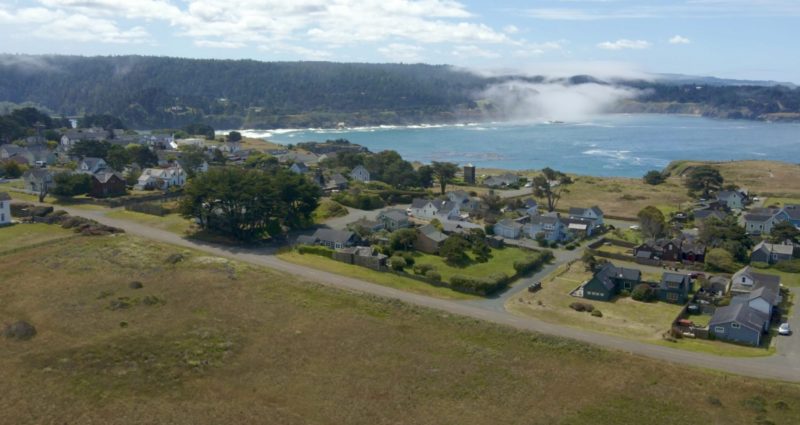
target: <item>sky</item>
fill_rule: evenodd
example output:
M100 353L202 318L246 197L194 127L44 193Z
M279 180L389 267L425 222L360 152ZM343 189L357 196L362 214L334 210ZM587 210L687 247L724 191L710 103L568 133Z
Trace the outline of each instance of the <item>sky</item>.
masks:
M203 58L273 60L322 60L344 62L388 62L450 64L484 71L511 70L540 74L592 74L598 76L636 77L653 73L672 73L800 83L800 0L527 0L290 0L0 0L0 53L107 55L133 54Z

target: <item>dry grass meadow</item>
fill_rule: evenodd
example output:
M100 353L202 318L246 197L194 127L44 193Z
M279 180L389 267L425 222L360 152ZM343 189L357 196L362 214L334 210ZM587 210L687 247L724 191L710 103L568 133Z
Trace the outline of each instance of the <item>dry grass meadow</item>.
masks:
M454 317L388 300L342 292L264 269L123 235L58 241L0 256L0 324L25 319L37 326L39 335L27 342L0 339L0 424L125 424L136 423L215 424L507 424L642 424L705 424L800 423L800 386L694 370L556 338L519 332L475 320ZM183 260L172 265L164 259L182 253ZM130 289L132 280L142 282L142 289ZM5 243L26 244L9 237Z

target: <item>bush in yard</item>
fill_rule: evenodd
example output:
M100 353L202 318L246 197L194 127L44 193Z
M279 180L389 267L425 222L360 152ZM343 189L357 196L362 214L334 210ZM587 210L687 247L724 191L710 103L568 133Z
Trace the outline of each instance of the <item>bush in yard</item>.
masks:
M550 248L558 248L559 244L557 241L554 241L550 243Z
M790 260L788 261L784 261L777 263L774 267L778 270L783 272L792 273L800 273L800 260Z
M458 275L451 277L450 282L452 288L458 290L466 292L484 295L492 293L507 286L509 278L503 273L498 273L482 279L462 276Z
M768 263L764 262L752 262L750 265L755 268L762 269L767 269L771 266Z
M576 249L576 245L574 244L569 244L565 246L565 249L571 251Z
M621 297L626 298L624 297L629 297L631 295L630 291L626 290L622 290L619 295Z
M544 263L543 258L540 254L536 256L530 256L525 258L525 259L514 261L513 266L515 270L518 274L525 274L531 272L540 268Z
M578 312L590 312L594 311L594 307L592 304L580 302L573 302L568 306L572 309Z
M398 271L402 271L407 265L406 261L405 260L402 256L395 255L390 258L390 265L393 270Z
M451 265L464 265L470 261L470 260L466 253L470 246L468 242L462 236L454 234L447 238L442 245L439 252L440 256L444 258L447 263Z
M539 255L540 254L542 261L543 264L549 263L555 259L555 255L554 255L553 251L546 249L541 251L540 251Z
M413 266L413 270L414 274L419 275L427 275L428 272L434 270L433 266L429 264L417 264Z
M309 245L300 245L296 248L300 254L308 254L317 255L329 258L332 258L334 251L328 248L323 246Z
M429 270L429 271L425 273L425 277L429 279L438 282L442 281L441 280L441 274L437 272L434 270Z
M636 286L632 292L631 296L634 300L644 302L648 302L654 300L656 296L655 292L651 286L643 283Z
M415 260L414 256L412 252L404 252L401 254L406 263L406 266L409 267L414 266L415 262Z
M603 317L603 315L601 311L599 310L593 310L591 313L592 316L597 317Z
M707 253L705 261L705 267L707 271L725 272L732 273L736 272L739 268L732 255L730 252L722 248L714 248Z

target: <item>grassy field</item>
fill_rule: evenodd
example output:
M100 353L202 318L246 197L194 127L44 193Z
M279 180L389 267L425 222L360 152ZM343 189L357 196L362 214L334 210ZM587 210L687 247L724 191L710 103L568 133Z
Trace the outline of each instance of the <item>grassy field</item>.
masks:
M796 205L800 204L800 196L793 198L769 197L765 198L763 205L766 206L770 206L775 205L781 207L788 205Z
M537 253L513 247L507 247L502 249L493 249L490 260L485 263L479 263L472 260L469 264L464 267L455 267L447 264L442 257L418 252L415 252L415 263L432 265L442 276L442 280L447 281L454 275L459 275L468 277L483 278L496 273L504 273L510 276L515 273L513 266L514 261L520 260L530 256L538 256ZM474 257L471 253L468 253L471 259Z
M675 367L660 361L603 350L557 338L519 332L470 319L463 319L390 301L338 291L260 268L125 236L84 238L0 257L0 322L25 319L37 326L39 334L29 342L0 341L0 390L5 395L0 411L3 422L17 424L74 423L166 423L211 424L221 423L474 424L496 423L567 424L636 424L645 416L650 424L750 424L764 418L780 424L800 421L800 386ZM163 262L166 257L180 252L186 259L174 265ZM134 279L145 286L137 291L127 286Z
M310 254L301 254L295 251L289 251L279 254L279 258L286 261L346 276L354 277L382 285L424 295L447 299L477 299L479 297L461 293L444 287L436 287L424 282L388 273L371 270L363 267L347 264L323 257Z
M765 197L784 197L800 199L800 187L797 183L800 179L800 165L782 162L768 161L744 161L713 163L703 163L692 161L677 161L670 165L673 176L671 180L676 179L689 168L701 164L709 164L718 168L725 179L747 189L752 193Z
M671 323L681 310L682 306L661 302L643 304L628 297L619 297L610 302L584 300L570 296L570 292L591 277L591 273L585 271L582 262L576 262L570 266L566 265L560 267L550 276L543 280L543 289L535 293L523 293L520 297L507 301L507 308L517 313L536 317L543 320L577 327L671 347L720 355L740 357L754 357L774 354L773 348L755 348L724 343L717 341L681 339L677 342L663 341L662 334L668 330ZM656 269L619 261L612 261L617 266L642 269L642 280L659 281L662 274ZM576 301L588 302L601 311L604 317L594 317L586 313L580 313L569 308L569 304Z
M59 226L53 226L45 224L15 224L15 225L4 227L0 227L0 253L21 248L26 246L35 245L43 243L73 236L74 232L70 230L63 229Z
M177 234L182 235L188 235L193 227L191 221L184 218L177 214L168 214L164 216L159 216L124 210L115 210L106 214L107 217L114 219L128 220Z

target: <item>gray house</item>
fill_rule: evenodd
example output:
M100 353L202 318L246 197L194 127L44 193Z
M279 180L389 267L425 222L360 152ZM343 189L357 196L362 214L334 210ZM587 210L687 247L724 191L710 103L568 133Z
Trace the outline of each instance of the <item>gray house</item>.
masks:
M747 196L741 191L734 190L732 191L720 191L717 195L717 200L722 204L726 205L729 209L734 210L741 210L745 207L747 200Z
M760 262L770 264L774 264L779 262L793 259L794 245L782 245L766 243L762 241L754 247L750 257L751 262Z
M497 176L490 176L484 180L484 185L491 187L504 187L518 184L520 179L518 175L508 173Z
M775 225L783 221L789 221L790 219L789 215L784 211L776 208L761 208L751 210L749 214L745 214L745 228L748 234L755 235L769 234Z
M350 177L354 180L364 182L370 182L370 174L368 170L361 165L357 165L350 173Z
M749 265L734 274L731 280L731 285L730 292L734 294L734 295L748 293L761 287L767 287L774 291L779 292L780 290L780 276L764 274L755 272Z
M354 232L348 231L342 231L330 229L319 229L311 236L300 236L297 241L298 244L320 245L333 249L337 249L354 246L358 242L358 237Z
M494 225L494 231L495 235L511 239L515 239L519 238L522 231L523 225L513 220L509 219L504 219Z
M49 190L55 187L55 184L53 180L53 174L49 171L45 169L29 169L22 175L25 190L32 192L38 193L45 189Z
M575 220L581 220L589 224L589 228L586 229L587 234L591 235L595 229L603 228L604 222L604 213L597 205L590 208L576 208L574 207L569 209L569 218Z
M377 220L383 223L385 230L393 231L398 229L410 227L411 224L405 211L398 209L390 209L380 213L377 218Z
M709 323L709 333L718 339L733 342L755 346L760 346L764 332L768 329L769 323L769 319L767 315L757 310L751 308L745 303L738 303L716 309L715 313Z
M535 239L540 233L544 238L546 240L552 242L562 241L566 237L565 226L557 212L551 212L545 214L531 217L530 222L523 226L523 232L530 237Z

